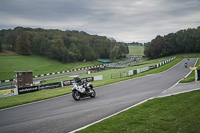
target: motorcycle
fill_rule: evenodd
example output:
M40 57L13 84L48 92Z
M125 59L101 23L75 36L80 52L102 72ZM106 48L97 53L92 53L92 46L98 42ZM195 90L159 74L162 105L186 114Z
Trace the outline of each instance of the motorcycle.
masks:
M187 68L187 63L184 64L185 68Z
M72 98L73 96L74 100L78 101L81 99L79 98L89 97L94 98L96 95L96 93L94 89L93 90L93 85L90 83L88 83L82 79L80 79L78 77L74 78L74 80L76 82L73 83L72 92Z

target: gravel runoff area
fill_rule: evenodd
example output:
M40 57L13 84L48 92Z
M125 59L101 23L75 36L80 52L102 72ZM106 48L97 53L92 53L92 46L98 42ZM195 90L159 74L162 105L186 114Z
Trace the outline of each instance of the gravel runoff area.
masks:
M194 81L196 82L186 83L179 83L164 91L159 95L156 97L162 97L174 95L178 94L192 91L197 90L199 90L200 88L200 81Z

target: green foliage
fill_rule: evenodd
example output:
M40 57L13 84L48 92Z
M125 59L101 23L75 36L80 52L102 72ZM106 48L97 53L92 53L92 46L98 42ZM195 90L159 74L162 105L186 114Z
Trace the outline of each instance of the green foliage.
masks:
M24 31L22 30L18 36L16 40L16 51L18 54L25 55L30 55L31 54L30 47L29 35Z
M146 57L153 59L162 57L176 54L181 53L196 53L200 52L200 28L198 27L197 29L193 29L181 30L175 33L171 33L163 37L162 36L158 36L154 39L147 45L146 44L145 49L144 53Z
M1 38L0 41L0 53L2 51L2 47Z
M14 28L16 29L10 30L0 30L0 45L6 50L11 50L20 54L25 55L33 54L45 57L65 63L68 62L73 62L86 60L91 61L95 60L99 58L110 59L115 59L123 56L128 53L128 46L125 44L116 42L113 38L112 40L104 36L90 35L84 32L74 31L49 30L39 29L41 28L35 29L19 27Z

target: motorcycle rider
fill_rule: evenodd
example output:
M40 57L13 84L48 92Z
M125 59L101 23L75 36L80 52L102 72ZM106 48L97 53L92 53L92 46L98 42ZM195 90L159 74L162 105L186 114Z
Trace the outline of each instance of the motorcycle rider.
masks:
M86 87L84 87L84 81L82 80L78 77L74 77L75 83L78 83L78 86L81 86L82 84L83 88L81 89L85 88L85 89L88 93L88 88Z
M185 68L187 68L187 62L184 64Z
M81 79L77 77L74 77L74 78L75 83L79 83L77 84L81 85Z

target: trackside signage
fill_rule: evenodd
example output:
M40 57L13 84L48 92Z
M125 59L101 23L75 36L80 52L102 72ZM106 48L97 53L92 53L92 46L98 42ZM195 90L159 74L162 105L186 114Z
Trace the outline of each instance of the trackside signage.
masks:
M84 81L89 82L94 81L94 77L89 77L87 78L83 78L83 80L86 80Z
M52 83L41 85L39 87L40 90L47 89L57 88L61 87L61 82L55 82L57 83Z
M65 80L67 81L63 81L63 86L66 86L71 85L76 81L72 80ZM81 79L87 82L89 82L94 81L94 77L89 77L85 78L83 78Z
M65 80L67 81L63 81L63 86L66 86L71 85L75 82L72 80Z
M0 93L0 97L9 96L15 95L14 94L14 89L10 89L6 90L1 90Z
M31 92L38 91L38 89L39 91L38 86L32 86L30 87L18 88L18 93L21 94Z

